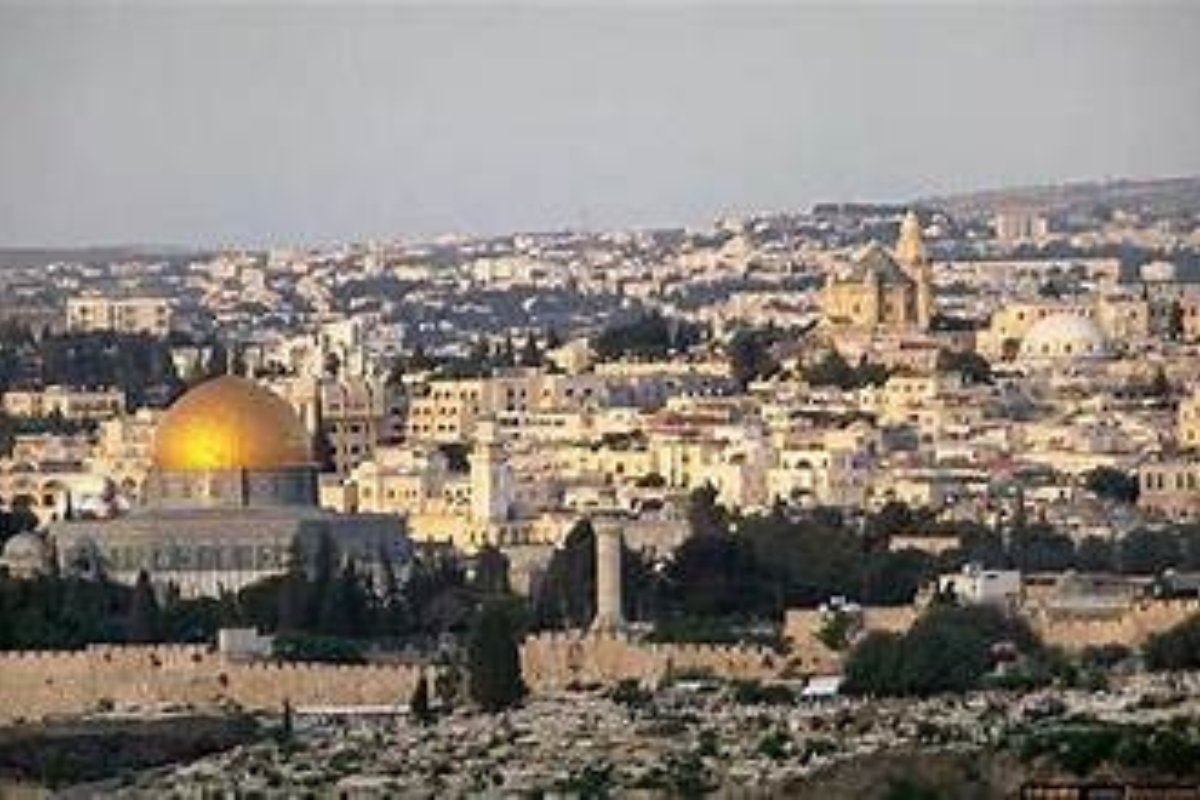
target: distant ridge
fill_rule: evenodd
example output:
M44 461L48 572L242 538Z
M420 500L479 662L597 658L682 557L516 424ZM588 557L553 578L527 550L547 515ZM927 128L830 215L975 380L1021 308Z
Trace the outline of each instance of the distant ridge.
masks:
M1164 215L1200 212L1200 176L1155 179L1121 179L993 189L964 193L927 197L914 201L915 205L941 208L956 216L975 216L988 215L1007 210L1020 210L1050 214L1087 213L1101 207L1131 211L1145 211Z
M166 245L132 245L121 245L62 247L0 247L0 268L40 266L59 262L82 263L108 263L125 260L164 260L195 255L203 251L194 248Z

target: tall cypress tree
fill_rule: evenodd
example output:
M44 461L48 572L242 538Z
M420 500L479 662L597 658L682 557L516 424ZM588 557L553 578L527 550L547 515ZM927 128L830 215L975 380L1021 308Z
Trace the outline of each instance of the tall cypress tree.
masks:
M148 574L145 570L140 570L131 599L127 624L127 639L132 643L150 643L157 639L159 627L159 607Z
M367 632L367 612L366 593L352 561L348 561L337 578L323 594L319 622L319 628L323 634L340 637L357 637Z
M490 601L485 603L472 629L467 648L469 679L469 691L472 699L486 712L493 713L515 706L524 695L525 689L522 679L518 645L513 624L508 609L500 602Z
M309 591L307 620L309 627L319 626L326 602L326 596L334 590L338 557L336 545L327 533L322 533L318 539L313 561L313 578Z
M509 560L499 548L489 544L481 549L477 556L473 584L476 590L486 595L507 594L510 590L509 567Z
M407 629L408 623L404 597L400 587L390 555L385 547L381 547L379 553L379 561L381 569L381 582L379 599L379 613L376 618L376 634L384 636L397 636Z
M411 716L421 725L426 725L433 721L433 716L430 704L428 679L422 673L410 699L409 708Z
M278 623L278 630L286 632L297 632L311 628L309 585L303 551L298 539L293 539L289 553L288 569L281 581L279 588L277 617Z

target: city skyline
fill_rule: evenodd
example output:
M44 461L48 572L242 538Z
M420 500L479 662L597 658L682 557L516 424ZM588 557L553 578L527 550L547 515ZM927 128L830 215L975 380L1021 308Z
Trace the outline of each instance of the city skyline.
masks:
M47 10L0 5L0 102L8 113L0 138L0 245L53 246L149 243L190 246L315 244L453 233L697 224L719 215L796 210L820 201L897 201L967 189L1074 180L1173 176L1200 173L1200 152L1189 139L1200 123L1200 56L1186 46L1200 12L1184 5L1012 7L695 8L622 6L619 10L381 6L355 8L62 6Z

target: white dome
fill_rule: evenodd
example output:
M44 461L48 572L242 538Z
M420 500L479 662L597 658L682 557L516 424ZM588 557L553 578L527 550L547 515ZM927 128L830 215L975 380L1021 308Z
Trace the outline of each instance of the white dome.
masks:
M0 561L12 571L20 573L42 572L49 562L49 549L44 539L36 533L25 532L13 536L5 543Z
M1175 282L1177 272L1175 264L1165 261L1155 261L1144 264L1140 268L1140 273L1141 279L1145 282Z
M1019 354L1020 360L1029 361L1087 359L1103 357L1109 353L1104 335L1091 320L1081 315L1068 313L1058 313L1040 320L1029 329L1021 343Z

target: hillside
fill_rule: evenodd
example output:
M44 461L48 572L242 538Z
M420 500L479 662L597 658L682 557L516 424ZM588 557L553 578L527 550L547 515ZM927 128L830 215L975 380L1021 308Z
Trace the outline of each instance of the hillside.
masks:
M1018 209L1042 213L1062 215L1089 214L1101 209L1121 210L1156 216L1174 216L1200 213L1200 176L1148 180L1119 180L1104 182L1084 182L1053 185L1003 188L958 194L922 198L915 201L916 205L940 207L957 217L988 216L1002 210Z

